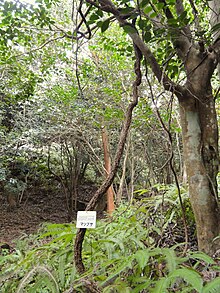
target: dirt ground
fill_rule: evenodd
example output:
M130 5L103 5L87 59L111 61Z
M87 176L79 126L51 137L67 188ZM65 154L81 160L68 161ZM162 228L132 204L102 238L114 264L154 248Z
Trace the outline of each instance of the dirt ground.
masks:
M45 222L54 223L68 223L70 219L68 214L65 194L59 189L50 186L49 189L42 187L36 190L30 189L26 191L19 207L10 211L9 206L5 196L0 201L0 245L7 243L12 247L14 247L14 241L20 237L37 232L38 228ZM94 194L97 188L98 187L89 182L80 186L78 192L78 199L84 202L88 202ZM76 212L73 212L72 220L76 219ZM85 208L83 208L79 206L80 211Z
M18 208L11 211L8 210L8 204L5 198L0 203L0 244L4 244L6 243L13 247L13 240L17 239L22 236L30 234L36 232L41 224L45 222L56 223L61 223L68 222L68 215L66 207L66 203L65 198L63 194L47 194L44 192L36 194L32 194L27 198L22 201Z

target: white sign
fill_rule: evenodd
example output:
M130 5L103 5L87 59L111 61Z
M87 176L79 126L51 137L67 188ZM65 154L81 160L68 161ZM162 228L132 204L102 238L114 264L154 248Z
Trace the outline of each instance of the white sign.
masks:
M78 211L77 214L77 219L76 228L95 228L96 226L96 211Z

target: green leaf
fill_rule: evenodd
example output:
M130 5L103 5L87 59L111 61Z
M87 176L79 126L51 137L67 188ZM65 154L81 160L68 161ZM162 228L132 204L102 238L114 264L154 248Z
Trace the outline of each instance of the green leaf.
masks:
M130 12L134 11L134 8L130 7L125 7L127 8L122 8L120 11L120 13L125 14L132 13Z
M36 286L37 284L38 288L35 289L41 289L40 287L46 285L50 290L50 292L55 292L53 293L59 292L59 287L57 282L55 278L51 272L45 267L41 266L35 266L30 272L24 276L20 283L16 292L19 293L23 292L23 290L29 282L35 273L39 273L39 274L44 276L40 277L39 275L39 281L34 285ZM37 290L35 290L36 293Z
M177 265L175 252L174 251L173 249L166 248L165 247L162 251L165 256L167 264L167 265L169 272L173 272L176 268Z
M149 254L147 250L145 249L146 250L141 250L137 251L134 255L134 260L135 258L140 268L143 270L147 264L147 263L149 259Z
M169 19L168 18L167 23L170 25L176 27L178 26L178 20L173 18Z
M101 32L103 33L108 29L110 22L109 18L108 20L107 18L101 25Z
M150 6L148 6L144 9L144 13L147 14L153 10L152 6L148 5Z
M156 6L158 10L162 10L164 7L164 3L157 3Z
M99 19L99 15L98 15L94 13L90 16L90 21L95 21L95 20Z
M122 272L126 270L127 268L131 268L132 266L132 260L134 260L130 257L127 257L123 262L123 258L122 261L119 265L119 266L115 268L114 273L110 274L109 273L109 277L104 281L107 282L113 278L117 276ZM115 264L114 268L116 266Z
M202 293L219 293L220 291L220 277L218 277L207 284L205 285L202 291Z
M39 279L31 290L28 291L31 293L37 292L41 291L42 292L41 290L45 290L45 286L46 286L48 290L49 288L49 292L59 292L58 289L48 276L43 276L45 277L40 277Z
M203 261L208 264L215 264L214 260L209 256L204 253L200 252L192 252L194 253L190 254L190 258L196 259L202 261Z
M141 284L140 284L136 287L133 289L132 288L132 293L138 293L142 292L142 290L146 289L153 283L151 282L153 281L149 280L145 282Z
M154 18L157 17L158 13L157 12L153 12L150 14L150 18Z
M151 33L152 32L146 31L144 35L144 39L147 43L148 42L150 41L152 37Z
M149 0L142 0L140 3L140 8L144 8L149 2Z
M129 25L124 25L123 28L125 32L129 34L130 33L136 33L136 30L133 26Z
M96 14L100 16L101 18L103 15L103 11L100 9L99 8L96 12Z
M214 25L211 30L213 32L220 30L220 23L217 23L219 24Z
M167 288L169 285L169 279L168 279L164 277L163 277L158 281L157 281L154 290L153 288L151 292L154 293L165 293L167 292Z
M144 29L146 27L147 23L147 21L142 19L139 19L138 24L138 25L140 29Z
M171 273L168 277L170 280L178 278L182 278L183 280L189 284L191 284L192 287L199 292L201 292L203 285L203 281L200 275L195 271L191 269L185 268L180 268L182 269L178 269ZM173 283L172 281L173 285L175 283L175 279Z

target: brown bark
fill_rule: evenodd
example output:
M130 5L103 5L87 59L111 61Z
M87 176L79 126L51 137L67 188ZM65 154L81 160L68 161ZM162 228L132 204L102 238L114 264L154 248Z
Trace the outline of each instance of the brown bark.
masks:
M190 199L194 213L196 222L198 245L200 249L211 255L220 248L220 242L214 239L220 232L220 218L217 194L216 176L218 171L219 160L218 155L218 133L217 120L214 102L210 80L216 65L216 57L214 53L210 52L205 55L200 52L193 46L188 54L185 66L188 76L186 85L188 93L183 96L179 96L183 144L184 155L189 186L189 191Z
M102 129L102 138L104 154L104 158L106 177L106 179L111 171L111 161L109 151L108 135L105 125ZM114 194L112 184L107 190L107 212L110 216L111 215L115 208L114 207Z
M180 103L181 109L182 130L184 154L189 187L189 191L190 199L194 213L196 222L198 245L200 250L202 250L209 254L213 254L219 247L219 242L213 242L213 239L220 233L219 226L220 223L219 218L219 209L216 194L216 186L215 182L216 170L213 169L213 162L209 161L209 156L217 162L217 154L213 152L212 144L207 144L202 138L202 131L200 124L200 115L196 106L193 111L192 107L188 107L187 103Z

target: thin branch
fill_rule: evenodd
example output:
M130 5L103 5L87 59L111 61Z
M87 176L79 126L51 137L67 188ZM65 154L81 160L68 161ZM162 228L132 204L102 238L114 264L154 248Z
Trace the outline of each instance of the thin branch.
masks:
M48 44L57 40L62 39L66 37L65 33L64 35L56 37L56 38L49 39L38 47L26 52L10 57L10 58L14 57L12 58L17 58L21 56L27 55L28 54L32 54L32 53L37 51L43 48L48 45Z
M75 73L78 86L79 94L80 92L80 96L83 100L83 96L84 97L82 88L79 75L78 57L79 45L79 39L77 38L76 41L75 59ZM80 2L80 4L76 12L76 28L72 35L73 36L72 41L73 41L74 37L74 33L77 36L79 31L78 28L78 17L79 13L81 15L79 11L81 10L82 2L82 0ZM72 13L74 18L74 10ZM74 5L73 3L73 8L71 9L74 9ZM91 35L91 31L89 29L90 33ZM73 43L72 44L72 49L73 47Z
M147 75L146 74L146 78L150 89L152 101L156 110L156 113L159 121L162 127L166 133L169 141L170 149L170 154L168 159L164 165L163 167L164 167L169 163L170 168L173 174L175 182L177 188L178 196L182 213L182 217L184 229L185 239L185 246L183 254L185 254L187 250L188 246L188 241L189 241L187 224L185 207L184 206L182 199L178 177L173 164L173 160L174 154L172 144L173 144L172 140L172 136L170 130L165 124L161 116L153 95L153 91L151 86L150 81ZM172 96L172 101L173 99L173 94Z

